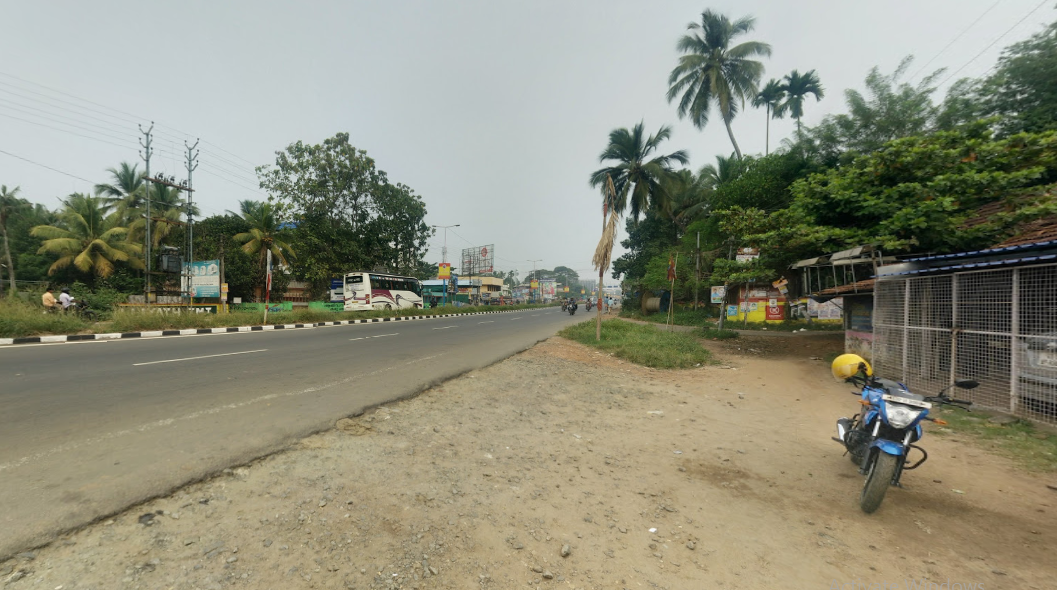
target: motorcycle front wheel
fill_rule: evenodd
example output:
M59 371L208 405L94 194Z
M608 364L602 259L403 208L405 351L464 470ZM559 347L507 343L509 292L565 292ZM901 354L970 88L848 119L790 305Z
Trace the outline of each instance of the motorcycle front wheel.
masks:
M898 464L898 458L878 450L878 455L872 465L860 497L860 507L864 513L870 514L876 511L880 506L891 483Z

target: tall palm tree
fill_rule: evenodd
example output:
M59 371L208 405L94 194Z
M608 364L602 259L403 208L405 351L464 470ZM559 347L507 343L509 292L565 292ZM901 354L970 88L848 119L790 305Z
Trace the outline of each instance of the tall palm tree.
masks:
M816 98L816 102L824 98L824 90L815 70L811 70L801 75L797 70L793 70L790 74L784 77L782 87L787 96L780 108L783 112L788 111L792 117L796 119L798 138L801 134L801 119L804 113L803 106L807 96L812 95Z
M615 161L613 165L599 169L590 175L590 186L603 189L605 205L620 215L627 209L630 193L630 213L637 220L643 210L652 206L664 211L667 206L667 193L664 184L672 173L672 163L685 164L690 160L684 149L665 155L650 156L657 150L661 142L670 138L671 128L663 125L654 135L645 136L644 125L641 121L631 129L619 128L610 132L608 145L600 156L600 162ZM611 178L615 189L613 195L609 195L606 189L607 178Z
M259 256L260 262L263 266L267 250L284 266L288 265L286 254L293 256L294 252L287 240L287 233L282 224L277 218L277 211L272 203L252 200L242 200L240 204L240 214L228 212L241 217L251 226L248 231L235 235L234 239L243 244L242 248L247 254Z
M151 200L153 223L151 228L152 248L158 248L168 237L174 225L181 224L186 211L186 204L179 189L160 184L154 183L146 189L151 193ZM141 242L144 240L145 226L145 208L137 208L130 211L135 217L129 224L130 233L129 240ZM192 215L198 216L198 210L197 206L192 205Z
M138 165L131 165L126 162L122 162L117 169L113 168L106 169L112 178L110 182L95 185L94 190L96 196L104 196L104 205L115 208L124 223L129 223L133 218L135 214L143 205L143 200L147 187L142 174L137 169Z
M17 294L16 277L15 270L11 255L7 229L9 220L17 210L25 206L25 201L16 197L20 191L20 186L10 190L6 185L0 185L0 233L2 233L5 258L11 292ZM0 290L0 295L3 295L2 290Z
M771 79L756 95L753 99L752 104L755 108L765 107L766 113L765 155L769 155L769 123L772 118L782 118L784 115L784 111L781 107L786 94L782 83L775 79Z
M39 225L32 228L30 235L44 239L37 254L47 253L59 256L47 271L51 274L72 264L80 271L106 277L113 273L116 262L127 262L132 268L143 269L144 265L141 258L142 246L126 241L128 229L120 224L119 215L111 214L101 198L74 193L65 200L61 220L62 225Z
M669 207L667 213L672 221L683 230L693 221L706 215L710 207L710 196L713 190L705 183L705 177L701 175L695 175L690 169L681 169L673 174L667 185L666 189L669 195Z
M708 123L711 107L714 102L723 121L738 158L743 155L732 131L731 123L739 108L738 102L754 99L764 69L763 64L751 58L759 56L771 56L770 44L754 41L747 41L731 47L733 40L753 29L755 20L751 15L732 22L724 15L706 9L701 15L701 23L691 22L687 28L691 32L678 40L677 48L683 54L669 76L667 98L669 103L681 95L678 107L679 118L688 116L696 127L702 128Z

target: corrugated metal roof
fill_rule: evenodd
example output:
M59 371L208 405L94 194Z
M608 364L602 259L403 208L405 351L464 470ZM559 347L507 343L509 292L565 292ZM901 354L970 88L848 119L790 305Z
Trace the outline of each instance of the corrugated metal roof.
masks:
M993 248L981 250L938 255L904 259L903 262L917 262L950 259L954 259L1002 254L1049 247L1057 247L1057 239L1054 239Z
M973 263L968 263L937 267L932 267L892 273L878 274L877 278L897 276L908 276L957 271L972 270L1029 263L1034 263L1053 261L1057 260L1057 254L1038 255L1015 258L1009 258ZM995 249L980 252L1000 252L1008 249ZM934 260L938 257L917 260Z

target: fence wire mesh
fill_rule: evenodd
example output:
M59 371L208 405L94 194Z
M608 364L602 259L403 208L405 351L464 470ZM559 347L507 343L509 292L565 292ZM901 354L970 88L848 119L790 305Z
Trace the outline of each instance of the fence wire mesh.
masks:
M1051 424L1057 424L1057 288L1057 264L1026 268L974 271L943 275L877 281L875 292L873 356L875 367L881 376L899 379L912 389L926 395L932 394L960 378L975 378L981 386L969 391L958 391L955 397L971 399L976 405Z

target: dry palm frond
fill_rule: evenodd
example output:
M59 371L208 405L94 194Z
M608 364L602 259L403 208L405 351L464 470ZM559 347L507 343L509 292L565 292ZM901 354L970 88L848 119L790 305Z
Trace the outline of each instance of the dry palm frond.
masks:
M609 216L599 243L594 254L592 261L596 269L603 272L609 268L617 230L618 215L615 208L611 206L606 206L609 212ZM608 194L607 205L615 201L616 192L611 175L607 179L606 189Z

